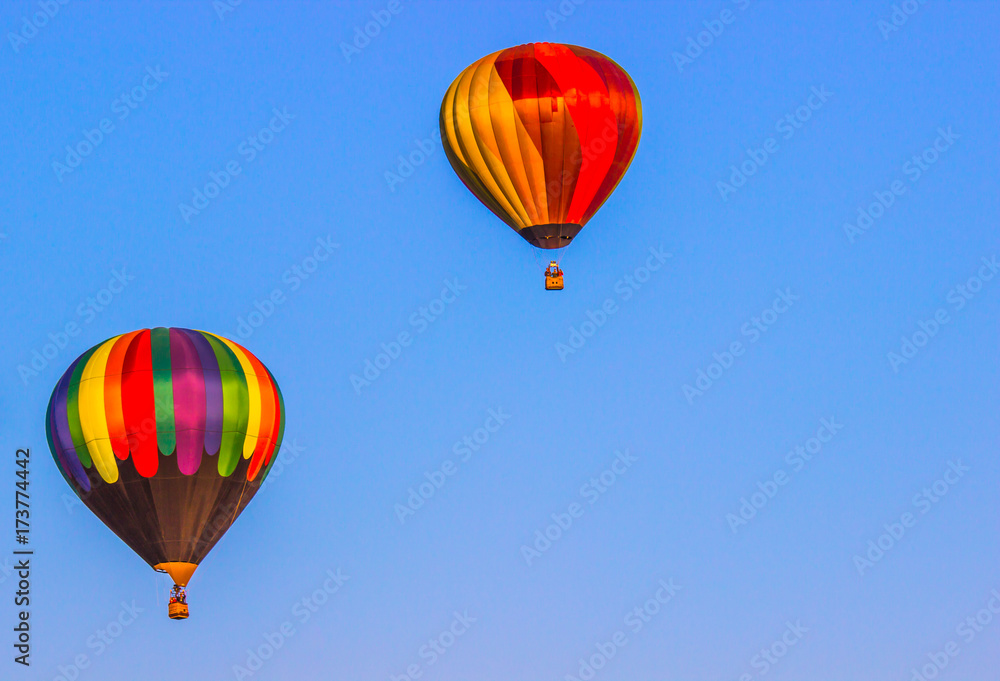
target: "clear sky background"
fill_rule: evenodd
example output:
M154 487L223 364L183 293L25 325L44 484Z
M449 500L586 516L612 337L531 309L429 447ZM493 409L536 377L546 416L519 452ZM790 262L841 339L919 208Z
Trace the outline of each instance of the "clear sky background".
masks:
M23 18L41 11L38 1L0 5L0 148L2 305L0 395L5 547L13 544L14 450L32 448L32 667L13 664L14 578L3 562L0 678L36 680L231 679L273 632L295 630L249 679L391 679L415 664L422 680L580 678L580 663L624 639L595 679L909 679L950 649L942 679L996 678L1000 628L987 608L1000 585L998 325L1000 282L983 263L998 255L998 81L1000 12L994 3L911 2L891 32L892 2L599 2L501 2L403 2L386 26L348 61L340 47L388 3L243 3L222 14L208 1L149 4L69 2L33 34ZM47 451L42 420L51 388L74 357L114 334L153 325L207 329L243 343L273 371L287 401L286 459L190 582L191 619L168 621L164 596L168 585L72 497ZM636 158L620 186L565 254L566 290L548 294L530 247L471 196L452 171L434 135L443 91L466 65L495 50L530 41L566 41L607 53L631 74L642 97L644 126ZM458 468L423 506L400 522L395 506L450 459ZM350 379L404 330L414 339L371 384L356 391ZM189 222L178 209L232 160L242 171ZM575 502L584 513L529 564L522 549ZM864 233L848 235L844 227L896 183L905 190ZM491 408L510 418L464 463L452 447L484 426ZM617 310L571 355L556 349L610 298ZM275 107L293 118L252 161L238 147L271 121ZM721 182L770 139L772 154L736 192L720 191ZM114 126L71 173L53 170L106 117ZM19 371L72 321L81 329L34 376ZM448 280L462 293L421 332L409 319L439 297ZM634 461L603 494L580 490L627 450ZM291 275L327 236L340 247L298 286ZM239 323L276 288L285 299L249 337ZM303 605L338 568L348 581L303 622ZM809 461L788 453L816 436L825 418L841 427ZM122 121L120 96L143 83L150 68L162 79ZM431 139L432 151L391 191L385 176L421 146ZM653 247L673 255L637 289L628 284ZM760 333L751 330L780 290L797 298ZM906 513L911 526L880 555L869 547ZM734 523L761 483L774 494L745 524ZM676 60L707 27L723 28L688 64ZM776 124L807 103L814 88L825 95L795 128ZM916 332L942 308L947 319L929 341ZM143 611L128 625L104 630L133 602ZM103 293L116 270L129 281L109 302ZM742 352L724 371L714 361L737 341ZM457 614L475 619L457 639L447 634ZM716 376L701 396L691 393L701 370ZM649 622L625 617L651 600ZM428 653L431 639L451 644L441 656ZM913 160L938 143L918 175ZM901 364L905 336L920 343Z

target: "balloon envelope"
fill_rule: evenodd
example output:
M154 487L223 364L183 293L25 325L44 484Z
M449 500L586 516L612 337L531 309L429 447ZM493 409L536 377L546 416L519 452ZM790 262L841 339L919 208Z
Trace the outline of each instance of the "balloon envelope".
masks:
M234 342L209 333L178 328L142 329L112 338L84 353L69 367L56 386L49 403L46 421L49 446L61 473L86 506L150 565L170 573L177 584L185 585L193 571L255 495L275 459L284 429L284 404L272 375L256 357Z
M451 85L442 102L440 123L443 146L456 174L485 205L535 247L550 249L565 247L607 199L627 170L637 147L641 131L641 105L636 87L626 72L608 57L587 48L564 44L536 43L505 49L483 58L466 68Z

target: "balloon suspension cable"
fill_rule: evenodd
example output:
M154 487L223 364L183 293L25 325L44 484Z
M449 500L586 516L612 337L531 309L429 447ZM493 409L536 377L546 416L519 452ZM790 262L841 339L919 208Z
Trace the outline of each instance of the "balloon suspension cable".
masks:
M242 487L239 499L234 509L232 517L230 520L229 525L231 526L235 520L239 511L245 491L249 481L244 481L243 487Z
M539 251L540 249L528 244L528 246L540 270L544 271L547 267L543 262L539 255Z
M154 577L156 585L157 604L161 603L160 598L161 593L159 589L160 582L158 578ZM167 574L165 570L153 567L154 572L165 575Z
M557 266L561 265L561 262L567 253L569 248L572 246L572 240L570 243L560 249L558 259L556 260Z
M547 259L539 254L542 249L529 245L531 251L540 271L545 271L548 267L547 263L554 262L551 258ZM557 265L561 265L561 261L566 254L567 250L571 244L559 249L558 257L555 261Z

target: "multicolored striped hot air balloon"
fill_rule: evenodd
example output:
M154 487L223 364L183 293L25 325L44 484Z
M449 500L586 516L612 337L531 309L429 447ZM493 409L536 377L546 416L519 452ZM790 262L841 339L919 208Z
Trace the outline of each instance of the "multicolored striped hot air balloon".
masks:
M608 57L587 48L563 44L537 43L505 49L483 58L466 68L453 82L442 101L440 124L443 146L456 173L477 198L532 245L546 250L566 247L610 195L624 175L636 151L641 131L641 105L636 87L626 72Z
M63 374L49 401L46 424L49 447L62 474L87 507L154 569L168 573L176 583L169 610L172 618L187 617L186 597L183 589L201 561L252 499L276 459L284 429L284 406L280 390L268 370L255 356L236 343L210 333L178 328L155 328L135 331L111 338L82 354Z

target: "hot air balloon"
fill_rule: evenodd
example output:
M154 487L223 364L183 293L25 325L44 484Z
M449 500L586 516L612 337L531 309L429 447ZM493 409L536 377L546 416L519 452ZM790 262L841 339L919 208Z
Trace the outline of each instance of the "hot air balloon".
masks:
M552 43L533 43L498 51L471 64L451 84L442 102L440 121L442 144L455 172L477 198L532 245L542 250L566 247L606 200L622 178L635 154L641 131L641 105L636 87L626 72L607 56L583 47ZM555 260L546 272L546 289L562 289L562 272Z
M210 333L179 328L154 328L118 335L88 350L73 362L56 385L48 405L46 425L49 446L61 474L89 509L155 570L169 574L174 582L167 614L174 620L188 617L185 588L195 569L253 498L276 459L284 429L284 405L280 390L268 370L255 356L236 343Z

